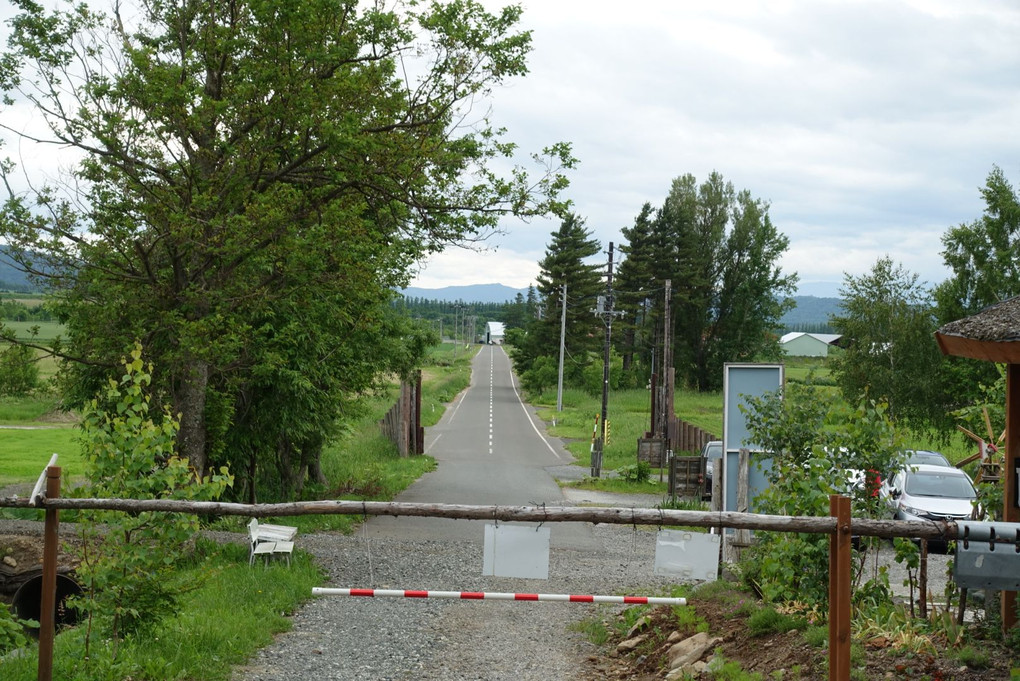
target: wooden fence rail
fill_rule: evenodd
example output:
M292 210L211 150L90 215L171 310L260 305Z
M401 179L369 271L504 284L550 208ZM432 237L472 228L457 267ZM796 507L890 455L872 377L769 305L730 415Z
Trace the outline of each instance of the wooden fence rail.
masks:
M620 507L614 508L523 506L483 506L448 504L326 500L254 505L236 503L163 499L143 500L101 498L42 498L35 507L28 498L0 497L0 507L94 510L112 510L126 512L173 512L203 515L232 515L250 517L280 517L302 515L332 515L394 516L532 522L589 522L597 524L614 524L656 526L679 525L701 527L718 527L753 530L831 534L836 531L836 520L831 517L804 517L742 513ZM926 522L854 518L852 522L854 535L888 538L909 537L928 539L956 539L958 526L952 522Z
M209 515L282 516L323 514L417 516L463 519L543 522L583 522L658 526L679 525L771 531L821 533L830 535L829 681L849 681L850 663L851 533L868 536L956 539L958 531L955 523L851 519L849 498L832 495L831 500L831 517L798 517L729 512L714 512L634 508L565 508L538 506L480 506L389 502L315 501L274 504L245 504L164 499L144 500L97 498L59 498L61 468L51 465L46 470L46 495L27 499L15 497L0 498L0 507L44 508L46 517L38 673L38 681L52 681L57 533L60 509L98 510L102 509L126 512L171 512Z

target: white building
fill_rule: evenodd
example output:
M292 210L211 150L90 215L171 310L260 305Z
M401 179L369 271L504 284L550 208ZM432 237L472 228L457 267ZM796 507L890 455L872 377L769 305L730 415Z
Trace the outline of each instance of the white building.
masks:
M842 335L795 332L791 332L784 335L780 340L781 347L786 355L804 357L827 357L829 348L840 339Z
M503 323L491 321L487 322L486 331L486 344L502 344L505 328Z

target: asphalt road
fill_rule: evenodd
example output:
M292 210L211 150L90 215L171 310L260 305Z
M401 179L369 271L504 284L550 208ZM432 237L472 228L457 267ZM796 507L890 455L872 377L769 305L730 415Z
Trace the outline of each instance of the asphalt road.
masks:
M557 483L554 473L561 473L573 459L557 439L545 437L543 424L522 400L505 350L499 344L481 347L473 359L471 384L450 406L440 423L428 430L425 450L438 461L437 470L424 476L395 499L400 502L469 504L474 505L540 505L561 506L569 503ZM363 529L367 536L400 539L483 540L485 522L442 519L375 517ZM553 523L551 529L551 547L596 548L590 528L584 523Z

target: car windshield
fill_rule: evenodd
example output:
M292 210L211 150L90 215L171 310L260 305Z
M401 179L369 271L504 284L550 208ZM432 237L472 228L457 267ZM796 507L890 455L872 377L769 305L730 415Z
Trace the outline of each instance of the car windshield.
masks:
M929 472L916 472L907 476L904 491L912 496L973 499L976 495L972 485L964 476Z

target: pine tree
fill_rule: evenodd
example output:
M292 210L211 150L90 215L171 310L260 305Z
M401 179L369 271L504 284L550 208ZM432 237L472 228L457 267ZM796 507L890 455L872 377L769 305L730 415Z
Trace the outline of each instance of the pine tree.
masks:
M566 373L572 378L577 377L590 360L589 353L598 348L601 325L591 312L602 289L600 264L586 264L585 260L599 253L600 244L584 226L584 220L572 214L567 214L558 230L554 232L544 258L539 263L541 271L537 279L537 288L545 312L529 326L529 367L537 357L558 358L562 307L562 285L567 284L567 305L565 342L566 354L570 359Z
M656 276L655 261L658 242L653 231L654 210L650 203L645 203L631 228L623 228L622 233L627 242L619 245L624 258L619 267L614 286L616 307L625 313L618 322L619 333L614 336L614 345L623 358L623 371L627 371L633 366L635 355L646 357L654 343L657 326L650 322L650 315L655 309L657 293L662 287L662 281Z

